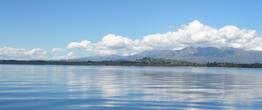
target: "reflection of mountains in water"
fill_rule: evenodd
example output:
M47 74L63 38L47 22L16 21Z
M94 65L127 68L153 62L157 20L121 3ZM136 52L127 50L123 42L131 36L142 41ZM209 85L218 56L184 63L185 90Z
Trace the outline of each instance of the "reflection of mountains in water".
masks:
M87 76L83 76L83 74L77 74L77 70L71 70L73 75L69 75L73 77L68 77L71 82L71 86L80 85L78 89L76 87L74 91L88 91L93 89L91 88L96 88L96 90L102 91L100 95L106 98L110 98L118 100L132 100L155 101L166 101L189 102L205 102L218 101L224 103L228 103L233 104L233 102L253 102L253 100L260 100L261 102L262 88L261 75L251 73L258 73L258 70L252 69L241 69L209 68L177 68L173 69L167 68L127 68L123 67L109 68L97 68L95 73L85 74ZM248 75L242 73L249 73Z
M171 59L180 60L185 60L193 62L203 63L212 62L222 62L249 63L262 63L262 51L246 51L241 49L231 48L221 48L209 47L203 48L199 47L197 48L193 47L189 47L181 50L173 50L175 51L170 50L152 51L146 51L130 56L120 56L116 55L102 56L93 56L89 57L79 58L76 60L90 60L94 61L109 60L115 60L122 59L133 60L140 59L144 57L159 58Z

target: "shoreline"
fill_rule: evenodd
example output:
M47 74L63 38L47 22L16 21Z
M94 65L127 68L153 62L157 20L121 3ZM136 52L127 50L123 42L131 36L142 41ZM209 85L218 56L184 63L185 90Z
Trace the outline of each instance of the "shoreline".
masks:
M226 62L217 62L197 63L188 61L178 60L174 60L161 58L157 58L143 57L145 58L134 60L136 61L131 61L122 59L120 60L100 61L68 61L58 60L54 61L40 60L0 60L0 64L7 64L26 65L67 65L95 66L128 66L147 67L204 67L223 68L262 68L262 64L257 63L247 64L248 63L243 64L231 62L232 63Z
M188 65L190 66L180 65L182 66L178 65L171 66L165 65L167 66L163 65L90 65L74 64L26 64L12 63L13 64L9 63L0 63L0 65L54 65L69 66L120 66L135 67L195 67L210 68L248 68L246 67L220 67L216 66L212 67L204 66L196 66Z

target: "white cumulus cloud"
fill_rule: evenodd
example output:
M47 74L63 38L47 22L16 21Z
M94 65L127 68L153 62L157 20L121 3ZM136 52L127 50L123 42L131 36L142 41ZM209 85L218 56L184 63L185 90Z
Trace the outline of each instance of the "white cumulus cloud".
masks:
M90 44L90 41L84 40L79 43L77 42L72 42L65 48L70 49L80 48L85 49L88 51L92 51L93 50L93 46Z
M80 48L85 49L88 51L94 51L95 54L105 55L116 54L118 50L141 51L150 50L148 51L159 50L177 50L191 46L196 47L230 47L243 49L248 50L262 50L262 42L261 44L262 36L257 34L256 30L239 29L238 27L234 26L225 26L220 29L215 28L207 25L203 25L203 24L196 20L186 25L179 26L177 31L173 32L169 32L162 34L155 34L144 36L142 40L133 40L127 37L117 36L113 34L109 34L103 37L101 42L91 44L91 42L87 40L84 40L80 42L72 42L65 48L70 49Z
M115 50L95 50L94 53L100 55L108 55L117 54L117 51Z
M123 55L121 56L126 56L130 55L126 52L121 54Z
M90 41L84 40L80 42L72 42L65 48L70 49L78 49L76 48L82 49L86 49L88 51L94 51L95 54L104 55L108 55L117 54L117 51L115 50L125 50L130 48L128 46L132 43L132 39L130 39L126 37L118 36L113 35L115 34L108 34L108 35L103 37L101 42L95 43L96 44L91 44Z
M65 59L66 56L64 54L58 55L59 54L54 54L53 58L51 58L56 60L59 59Z
M47 53L47 51L45 51L44 50L43 55L46 55Z
M73 57L75 55L74 52L69 52L71 53L68 53L67 57Z
M53 48L51 52L61 51L65 51L65 49L59 48L54 48L54 50Z
M6 59L21 60L37 59L45 59L48 57L44 56L47 54L47 51L43 51L43 49L38 48L34 48L31 50L27 50L23 48L19 48L5 47L0 47L0 59Z
M131 55L132 56L138 53L136 52L129 55Z
M61 55L57 54L54 54L53 58L51 58L57 60L60 59L73 59L77 57L75 55L74 57L75 53L74 52L70 52L66 55L62 54Z

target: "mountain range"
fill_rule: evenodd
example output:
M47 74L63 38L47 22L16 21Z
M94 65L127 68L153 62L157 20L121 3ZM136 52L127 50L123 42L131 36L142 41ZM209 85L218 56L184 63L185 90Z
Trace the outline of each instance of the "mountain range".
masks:
M79 58L73 59L76 60L93 61L114 60L124 59L129 60L133 60L140 59L144 57L159 58L171 59L178 60L184 60L198 63L217 62L221 62L248 63L262 63L262 51L247 51L242 49L232 48L225 48L207 47L203 48L199 47L189 47L179 50L170 50L150 51L144 51L140 53L134 55L126 56L113 55L103 56L94 56Z

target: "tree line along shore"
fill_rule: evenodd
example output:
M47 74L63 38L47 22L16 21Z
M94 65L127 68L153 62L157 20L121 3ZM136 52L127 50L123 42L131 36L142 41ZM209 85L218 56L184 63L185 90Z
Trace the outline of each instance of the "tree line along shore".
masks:
M0 64L16 64L35 65L85 65L90 66L95 65L99 66L100 65L107 66L105 65L112 66L155 66L174 67L225 67L244 68L262 68L262 64L258 63L247 64L243 64L231 62L232 63L224 62L218 62L198 63L193 63L189 61L178 60L174 60L161 58L157 58L143 57L145 58L134 60L136 61L131 61L123 59L119 60L101 61L87 61L67 60L22 60L0 60Z

